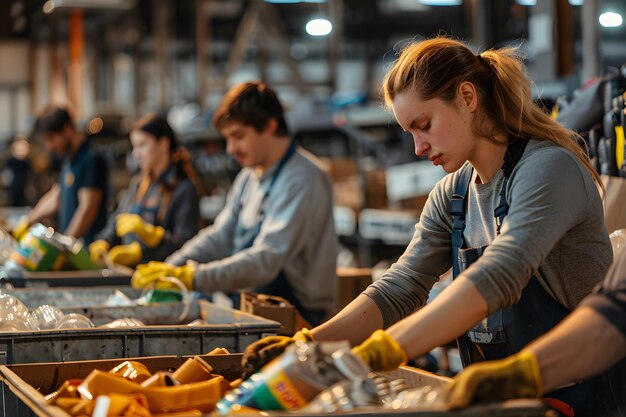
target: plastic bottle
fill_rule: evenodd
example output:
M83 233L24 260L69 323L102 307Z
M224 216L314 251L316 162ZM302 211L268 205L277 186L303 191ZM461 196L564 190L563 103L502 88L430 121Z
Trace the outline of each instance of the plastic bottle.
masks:
M224 415L243 407L255 408L262 410L292 410L302 408L326 388L341 380L367 376L369 368L362 360L351 353L348 344L344 342L306 343L298 341L287 348L284 354L267 365L258 373L242 383L238 388L228 393L217 405L217 413Z

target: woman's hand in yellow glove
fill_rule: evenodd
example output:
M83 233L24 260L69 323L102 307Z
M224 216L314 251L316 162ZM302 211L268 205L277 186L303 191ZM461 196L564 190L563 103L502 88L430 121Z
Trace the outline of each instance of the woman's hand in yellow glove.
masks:
M193 280L196 270L194 264L188 264L178 267L162 262L151 261L147 264L138 265L132 277L131 282L132 287L137 288L144 288L149 284L164 277L173 277L179 279L189 290L193 289ZM170 288L178 288L174 284L167 282L157 282L154 287L161 289Z
M142 240L150 248L157 246L161 241L165 233L163 227L153 225L144 221L139 215L135 214L126 213L118 215L116 222L116 232L117 236L122 237L132 233L136 234L138 238Z
M142 261L143 255L142 251L141 246L138 242L134 242L127 245L119 245L112 248L109 252L109 257L112 262L118 264L128 266L133 266L137 264Z
M283 353L286 348L293 343L298 340L305 342L310 342L314 341L313 336L309 330L305 328L297 332L292 337L284 336L267 336L253 343L246 347L243 354L242 363L243 372L242 376L245 380L264 366Z
M91 260L97 263L102 264L104 263L104 260L110 248L110 244L104 240L97 240L89 244L88 249Z
M474 403L501 401L516 398L534 398L542 395L542 384L540 370L536 357L531 351L524 351L501 360L484 362L475 364L468 367L460 374L456 376L448 389L448 405L452 408L462 408Z
M390 336L383 330L376 330L371 336L362 343L352 349L352 352L365 361L373 371L389 371L397 368L407 362L407 356L405 352L398 342Z
M23 216L11 231L11 233L16 240L19 241L28 233L30 226L30 221L29 221L27 216Z

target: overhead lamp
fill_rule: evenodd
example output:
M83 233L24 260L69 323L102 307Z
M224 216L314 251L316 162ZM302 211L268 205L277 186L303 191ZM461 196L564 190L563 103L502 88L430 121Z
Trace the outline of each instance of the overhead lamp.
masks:
M428 6L458 6L463 4L463 0L417 0L418 3Z
M309 21L306 25L306 30L309 35L314 36L324 36L329 34L332 30L332 24L329 20L321 18L313 19Z
M47 0L43 6L43 12L50 15L54 10L63 8L70 9L105 9L126 10L130 10L136 6L136 0Z
M571 6L582 6L583 4L583 0L568 0L568 1Z
M524 6L531 7L536 5L537 4L537 0L516 0L516 3L522 6Z
M608 28L618 27L622 25L623 20L622 16L618 13L612 12L603 12L599 17L599 21L602 26Z

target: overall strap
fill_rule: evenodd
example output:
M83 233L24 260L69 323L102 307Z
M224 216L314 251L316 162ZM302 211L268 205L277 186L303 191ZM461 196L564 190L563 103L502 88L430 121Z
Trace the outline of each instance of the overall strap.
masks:
M506 191L508 180L517 164L521 158L524 152L529 140L525 138L518 138L514 139L510 139L504 158L504 163L502 167L504 174L503 184L500 193L499 205L494 209L494 216L496 220L496 232L499 236L501 227L505 217L508 214L509 206L506 200Z
M449 211L452 217L452 245L453 267L453 277L459 276L460 271L459 258L458 254L464 243L463 234L465 227L465 218L468 192L471 179L473 175L473 167L468 164L460 173L458 182L456 186L455 191L451 198Z

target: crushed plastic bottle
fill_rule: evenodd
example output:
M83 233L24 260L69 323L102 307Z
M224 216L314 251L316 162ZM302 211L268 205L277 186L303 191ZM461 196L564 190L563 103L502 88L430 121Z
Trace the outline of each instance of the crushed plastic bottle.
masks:
M338 382L347 379L365 378L369 372L368 366L359 358L352 354L347 342L307 343L297 341L286 349L283 355L266 365L261 371L242 383L239 387L229 392L217 405L217 412L222 415L228 414L232 411L244 407L253 408L261 410L293 410L302 408L325 389Z
M347 412L366 407L381 407L390 404L397 397L399 393L408 389L408 387L404 379L400 378L391 378L374 373L370 373L367 377L359 377L352 379L339 382L321 393L302 410L310 414L327 413Z
M443 393L444 389L443 386L436 386L427 385L400 392L394 400L384 406L385 408L395 410L438 407L445 404L445 396Z

